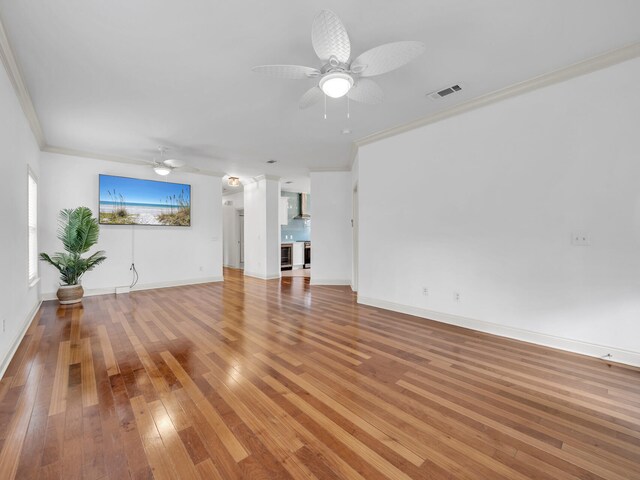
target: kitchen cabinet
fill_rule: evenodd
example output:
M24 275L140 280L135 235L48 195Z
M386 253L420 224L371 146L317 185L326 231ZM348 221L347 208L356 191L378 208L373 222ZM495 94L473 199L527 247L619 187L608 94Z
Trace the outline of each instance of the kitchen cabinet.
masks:
M279 208L279 225L287 225L289 222L289 197L280 197Z
M300 209L300 195L296 193L288 192L283 192L283 197L287 199L288 203L287 208L287 216L288 222L298 216Z

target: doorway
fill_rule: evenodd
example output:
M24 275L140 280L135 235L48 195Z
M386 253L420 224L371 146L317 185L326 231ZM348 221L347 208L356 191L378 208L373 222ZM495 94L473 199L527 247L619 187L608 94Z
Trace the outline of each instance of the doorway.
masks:
M359 244L358 233L359 228L358 217L358 186L356 182L353 189L352 208L352 243L353 241L352 250L352 283L351 287L354 292L358 292L358 262L359 258L358 251Z
M238 233L239 263L239 268L244 269L244 210L240 208L237 212L237 224L239 229Z

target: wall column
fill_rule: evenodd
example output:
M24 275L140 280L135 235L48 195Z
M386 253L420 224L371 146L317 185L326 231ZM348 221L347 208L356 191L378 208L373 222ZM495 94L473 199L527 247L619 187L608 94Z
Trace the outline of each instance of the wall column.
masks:
M265 176L256 177L254 182L247 184L244 189L245 253L245 259L244 274L250 276L266 279L280 278L280 228L278 214L279 210L280 184L279 177Z

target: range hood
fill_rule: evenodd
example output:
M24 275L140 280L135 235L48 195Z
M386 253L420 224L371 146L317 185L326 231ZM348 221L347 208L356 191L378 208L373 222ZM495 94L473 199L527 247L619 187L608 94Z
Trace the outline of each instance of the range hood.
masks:
M308 194L304 193L299 193L299 211L298 215L293 218L302 219L310 219L311 217L309 209L309 201Z

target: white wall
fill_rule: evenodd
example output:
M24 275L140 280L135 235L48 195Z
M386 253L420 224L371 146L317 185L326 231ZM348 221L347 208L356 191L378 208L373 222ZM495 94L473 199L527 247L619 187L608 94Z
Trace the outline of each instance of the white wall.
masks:
M38 285L28 286L28 249L27 226L28 205L27 188L27 165L38 175L39 169L39 149L4 68L0 65L0 204L4 207L0 209L0 296L0 378L4 372L13 353L39 302ZM5 327L3 332L2 325L3 320Z
M359 154L356 154L351 169L352 201L352 215L353 219L352 238L352 257L351 280L351 287L354 292L358 292L359 256L359 194L358 190L359 172Z
M312 172L311 177L311 190L314 198L311 204L311 212L312 226L311 231L312 259L311 284L347 285L351 284L352 252L352 229L351 225L352 211L352 179L351 172Z
M119 226L101 225L99 243L95 249L106 250L107 261L84 276L82 282L88 294L112 292L116 286L128 286L133 278L129 269L132 259L132 244L135 252L135 264L139 273L138 288L222 280L222 215L221 178L177 172L173 172L167 181L190 184L192 200L191 227L137 226ZM41 155L41 183L40 250L48 252L59 251L62 247L56 236L57 216L60 209L88 206L97 216L99 173L155 180L161 179L148 167L47 153ZM55 294L59 282L57 272L53 267L41 263L43 297L50 298Z
M238 210L244 209L244 192L240 192L230 195L226 195L222 197L223 207L223 245L224 265L235 268L240 268L240 251L239 247L240 233L240 226L239 224L241 217L238 216ZM231 205L225 205L226 202L231 202Z
M250 276L266 279L280 278L280 235L279 212L280 184L279 180L271 177L261 176L255 181L244 186L244 214L245 228L244 232L245 248L245 257L244 274Z
M640 364L640 137L638 133L640 105L640 58L432 124L361 148L359 154L360 246L359 301L405 311L483 330L595 355L613 353L613 360ZM591 238L591 246L571 246L571 233L587 233ZM454 292L460 292L460 303L454 302ZM425 285L430 294L422 296Z

